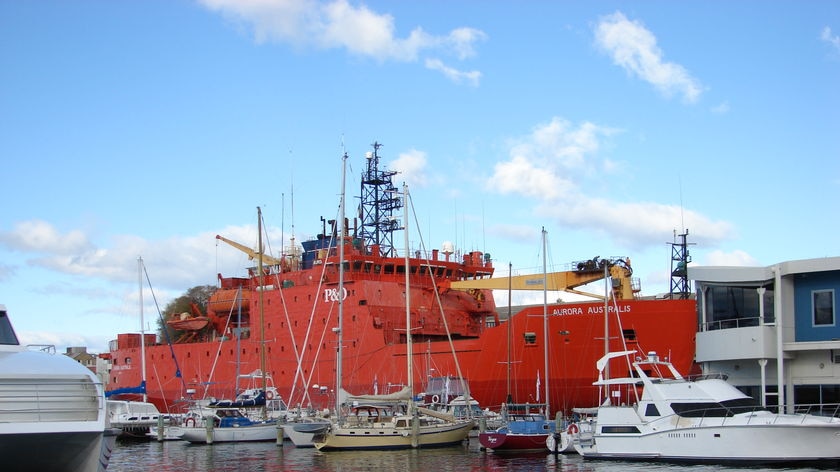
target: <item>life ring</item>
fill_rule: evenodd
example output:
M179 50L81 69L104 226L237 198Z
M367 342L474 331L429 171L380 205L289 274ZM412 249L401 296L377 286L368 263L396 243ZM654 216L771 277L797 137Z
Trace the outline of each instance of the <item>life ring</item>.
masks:
M569 425L567 429L568 434L573 435L578 433L580 431L579 430L578 426L574 423L573 423Z
M187 418L184 423L185 427L195 427L196 423L196 422L195 418Z
M268 400L272 400L274 397L274 392L270 390L266 391L266 399Z
M438 403L440 401L440 397L437 395L433 395L431 399L432 401L432 403Z

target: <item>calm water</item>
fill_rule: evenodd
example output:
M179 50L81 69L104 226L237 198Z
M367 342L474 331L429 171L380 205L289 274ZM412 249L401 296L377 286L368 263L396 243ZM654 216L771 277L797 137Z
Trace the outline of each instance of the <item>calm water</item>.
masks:
M472 439L469 445L439 449L355 452L319 452L314 449L296 449L288 440L282 447L272 443L231 443L208 446L176 441L162 442L118 443L108 468L108 472L187 471L300 471L315 472L338 471L346 472L380 470L385 471L396 470L410 472L513 471L615 472L639 472L673 470L684 472L726 472L763 470L759 467L739 468L716 466L685 466L665 464L628 462L584 461L577 455L556 456L546 453L503 455L480 451L477 439ZM773 471L815 471L821 469L805 468L774 468Z

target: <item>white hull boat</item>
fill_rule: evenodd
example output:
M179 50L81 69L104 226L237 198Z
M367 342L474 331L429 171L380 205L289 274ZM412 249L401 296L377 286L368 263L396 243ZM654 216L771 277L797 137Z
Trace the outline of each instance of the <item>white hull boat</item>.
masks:
M208 444L228 442L262 442L282 440L282 430L276 420L259 421L248 418L237 409L220 408L214 410L214 415L205 417L202 422L192 421L189 426L180 427L180 439L193 443L203 443Z
M0 304L0 454L3 472L29 471L84 472L102 472L107 468L118 430L108 426L103 385L90 370L67 356L56 355L53 347L44 351L32 351L20 345L9 320L4 306Z
M722 463L769 463L827 461L840 461L840 418L807 414L776 414L762 407L719 376L706 376L693 380L682 377L669 362L660 360L654 352L645 357L632 362L634 377L599 381L594 383L608 389L607 401L597 409L597 417L591 431L580 431L572 439L576 451L585 458L656 460ZM611 358L635 355L633 351L607 354L599 363L600 373ZM633 398L641 387L640 397Z

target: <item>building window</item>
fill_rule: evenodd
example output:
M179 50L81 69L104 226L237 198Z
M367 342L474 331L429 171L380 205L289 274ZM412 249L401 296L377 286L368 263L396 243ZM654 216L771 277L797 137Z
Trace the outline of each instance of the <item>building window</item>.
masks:
M536 344L536 341L537 337L536 333L531 332L527 332L525 333L524 334L524 338L525 344Z
M834 294L833 290L812 291L813 322L814 326L833 326L835 323L834 318Z

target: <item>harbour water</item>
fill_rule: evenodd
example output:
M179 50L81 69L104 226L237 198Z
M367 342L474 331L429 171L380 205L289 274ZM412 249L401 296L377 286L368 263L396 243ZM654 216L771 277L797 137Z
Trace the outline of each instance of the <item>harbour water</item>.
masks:
M179 441L124 442L118 443L111 458L108 472L145 472L152 470L163 472L200 471L262 471L267 472L290 471L323 472L339 471L344 472L390 471L419 472L510 471L617 472L670 471L677 469L681 472L725 472L767 470L761 466L743 467L729 467L714 465L678 465L661 463L582 460L578 455L554 455L549 453L497 454L481 450L476 439L467 444L450 448L392 451L321 452L307 448L296 448L288 441L282 446L272 443L229 443L210 445L195 445ZM772 467L774 471L798 471L837 470L827 466L821 469L804 467Z

